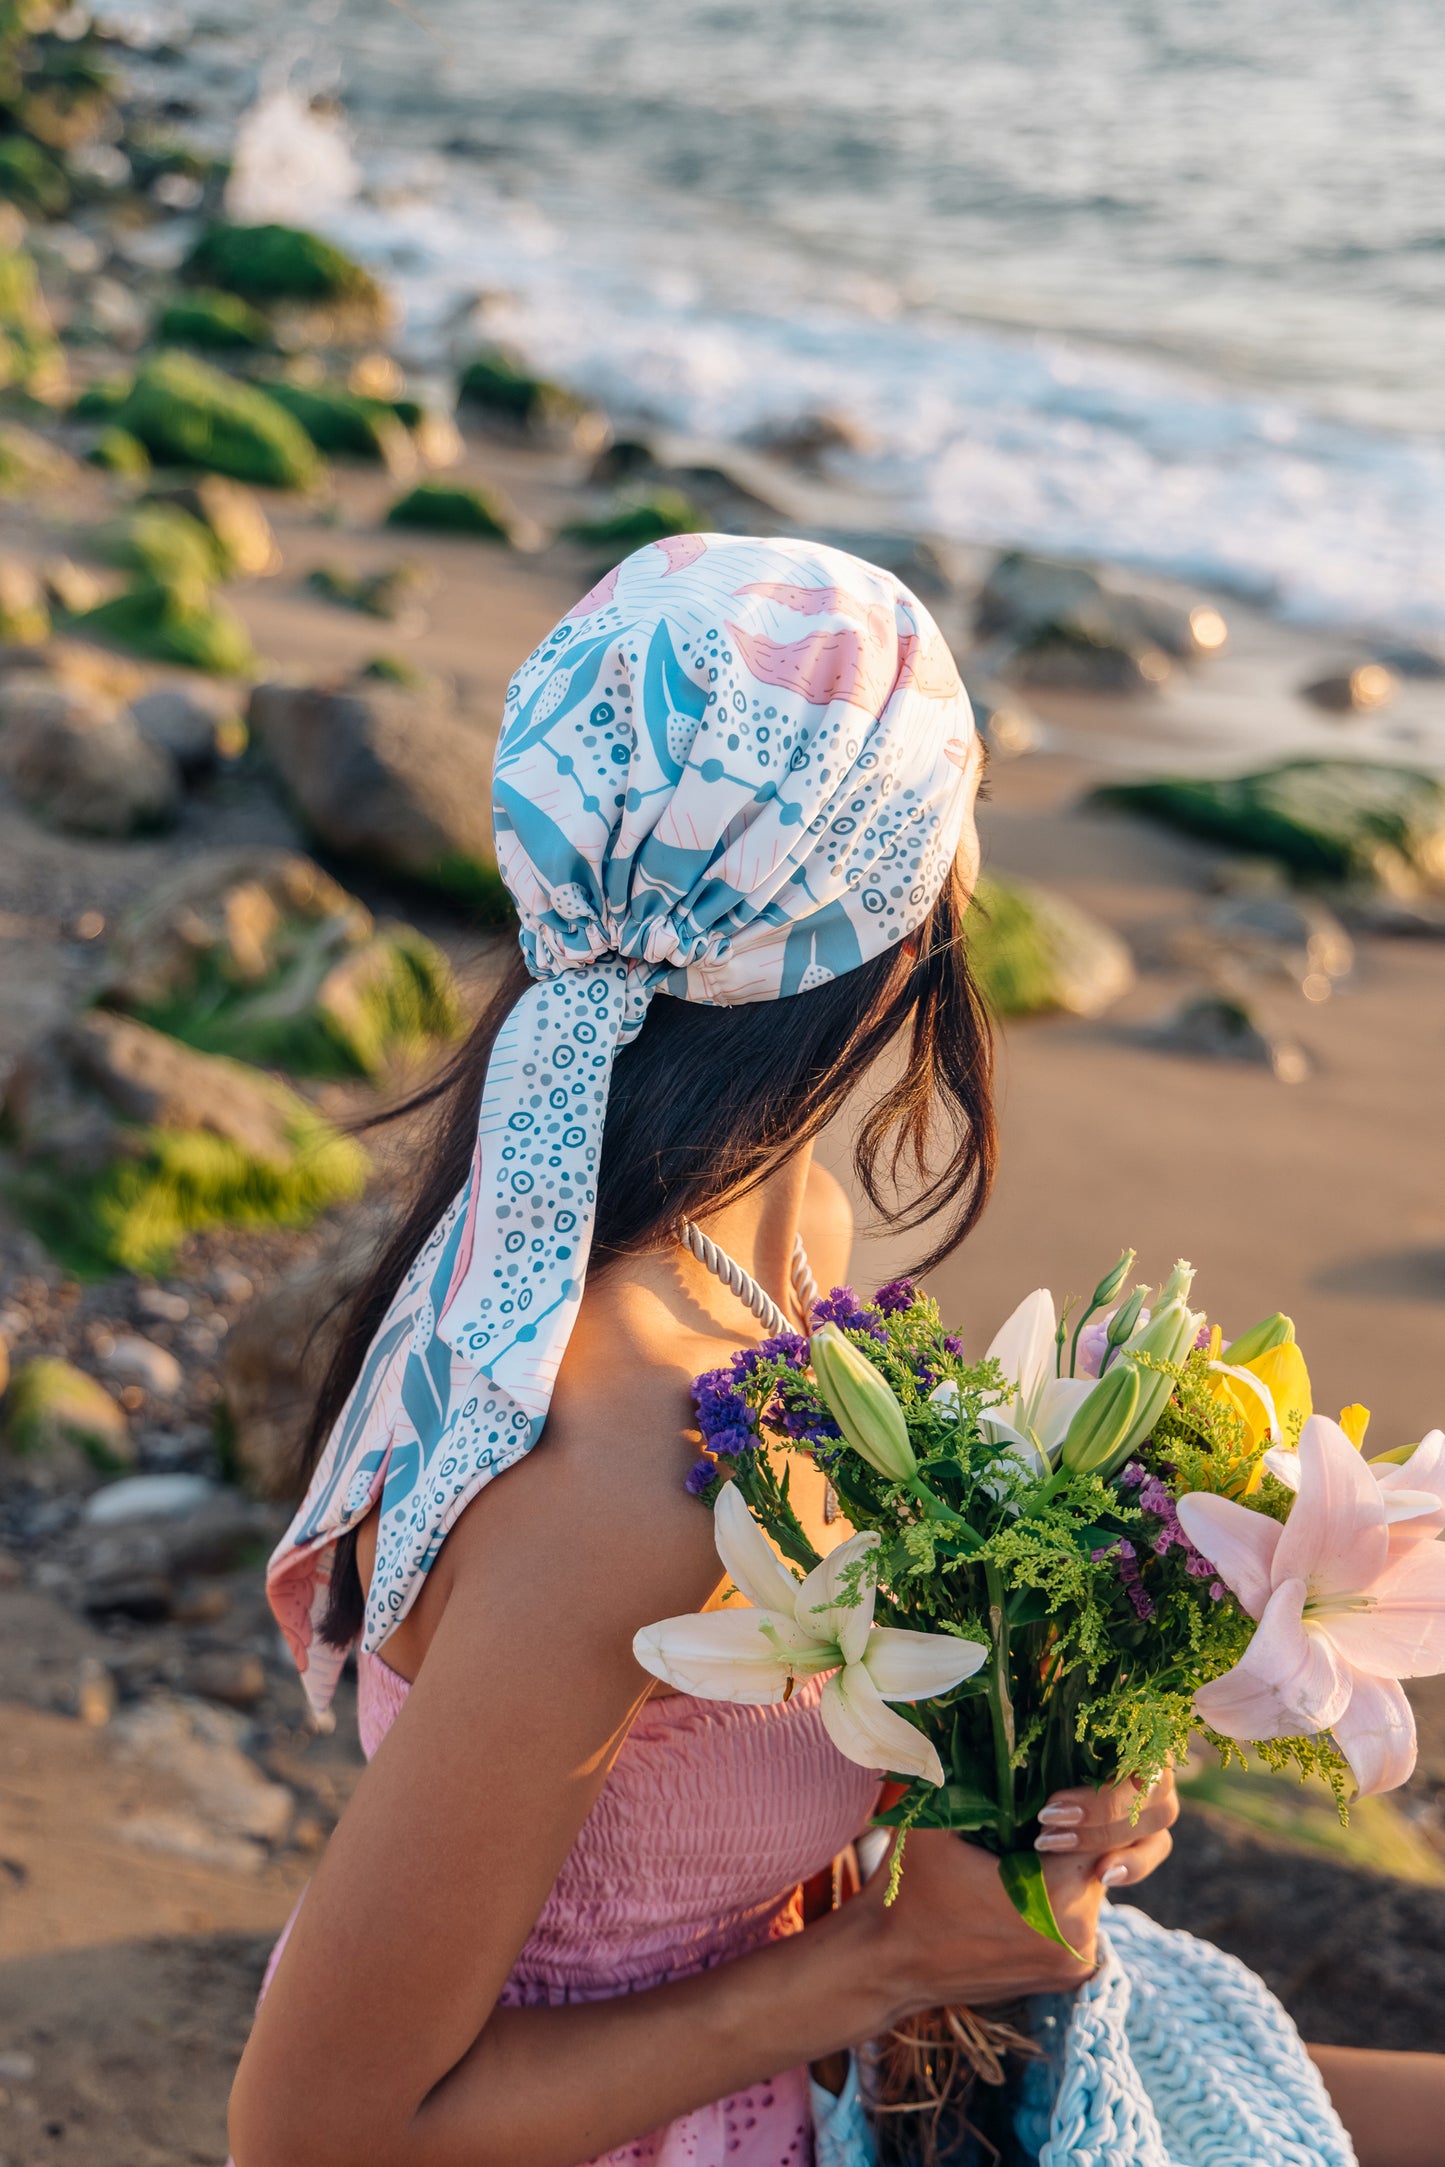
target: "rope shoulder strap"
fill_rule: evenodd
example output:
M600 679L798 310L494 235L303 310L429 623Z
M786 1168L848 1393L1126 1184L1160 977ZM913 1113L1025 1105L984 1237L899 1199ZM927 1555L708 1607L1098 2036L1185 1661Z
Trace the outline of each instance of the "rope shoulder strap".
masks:
M683 1246L747 1306L771 1336L793 1331L798 1328L760 1284L742 1266L689 1219L679 1221L678 1234ZM806 1326L813 1304L817 1298L817 1285L800 1235L795 1235L790 1269L791 1287L798 1318Z

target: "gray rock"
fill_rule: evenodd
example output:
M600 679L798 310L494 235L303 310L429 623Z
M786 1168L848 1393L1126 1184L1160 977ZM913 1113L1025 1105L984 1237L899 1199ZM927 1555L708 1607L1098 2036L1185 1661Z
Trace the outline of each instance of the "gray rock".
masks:
M88 1500L82 1517L92 1527L111 1527L135 1520L187 1518L217 1495L216 1485L199 1474L179 1472L160 1474L149 1473L125 1478L105 1486Z
M8 675L0 686L0 772L33 814L60 829L102 836L126 836L165 825L174 818L178 805L178 774L170 756L145 739L132 718L92 691L37 674Z
M174 1779L189 1797L206 1828L215 1835L268 1843L280 1842L290 1824L293 1802L289 1789L268 1780L242 1750L247 1728L240 1715L185 1696L156 1696L119 1715L112 1727L117 1758Z
M190 1316L190 1304L186 1297L159 1287L140 1287L135 1295L135 1306L142 1315L150 1319L174 1324L183 1322Z
M297 1494L297 1456L300 1440L333 1349L332 1331L348 1297L359 1287L374 1254L373 1244L355 1238L294 1269L244 1313L227 1337L221 1367L221 1381L237 1461L250 1488L263 1498L290 1500Z
M1371 659L1403 678L1430 681L1445 679L1445 654L1433 647L1409 642L1383 644L1375 648Z
M975 608L975 632L981 639L1002 635L1020 643L1036 643L1051 629L1064 641L1070 633L1087 642L1140 656L1154 652L1176 661L1189 661L1222 647L1228 632L1220 613L1209 605L1190 607L1168 598L1118 588L1086 566L1011 551L997 561L978 595Z
M38 2071L36 2060L31 2054L21 2051L8 2051L0 2054L0 2083L30 2083L36 2078Z
M144 740L171 760L183 779L191 782L214 772L221 760L234 755L244 739L244 727L229 702L188 688L159 687L132 701L129 713Z
M264 1665L255 1654L241 1651L217 1649L200 1652L189 1657L183 1666L177 1682L182 1692L238 1709L251 1708L264 1696L267 1681Z
M1197 923L1177 935L1172 943L1174 960L1209 969L1222 965L1240 967L1254 976L1282 978L1302 986L1316 999L1327 995L1333 983L1348 976L1354 966L1354 946L1340 921L1319 899L1280 888L1248 888L1224 896L1207 905Z
M491 836L491 736L451 712L436 695L377 684L338 690L273 683L255 688L248 720L312 833L330 848L396 874L431 884L465 901L498 904L501 896Z
M5 1437L10 1450L25 1461L28 1473L45 1488L92 1487L98 1471L111 1471L133 1464L136 1452L124 1411L97 1380L67 1362L51 1357L39 1357L17 1367L5 1402Z
M1027 883L986 876L978 881L966 928L969 963L976 982L994 1013L1009 1018L1057 1011L1093 1018L1114 1004L1134 983L1134 965L1128 947L1113 930L1061 894Z
M850 417L831 409L816 409L775 424L765 424L750 432L744 440L757 450L808 470L816 469L832 452L865 453L874 447L869 433Z
M140 1335L126 1334L115 1339L108 1352L101 1357L106 1372L122 1383L138 1385L157 1398L174 1398L182 1388L183 1374L180 1364L168 1350Z
M1377 660L1329 674L1300 687L1301 696L1323 711L1339 715L1374 712L1389 704L1398 693L1398 679L1393 671Z
M1187 999L1177 1011L1144 1035L1158 1049L1198 1058L1250 1064L1268 1068L1279 1082L1295 1083L1307 1079L1313 1066L1304 1049L1292 1041L1277 1038L1265 1031L1244 1003L1224 995L1210 994Z
M1003 675L1026 686L1099 695L1136 695L1158 691L1169 679L1173 667L1167 653L1160 647L1098 620L1060 619L1024 633L1003 667Z

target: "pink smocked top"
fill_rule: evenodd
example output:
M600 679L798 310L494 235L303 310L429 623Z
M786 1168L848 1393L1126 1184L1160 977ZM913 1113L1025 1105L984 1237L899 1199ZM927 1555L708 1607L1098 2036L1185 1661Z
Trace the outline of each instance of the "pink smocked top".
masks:
M609 1998L678 1979L800 1930L799 1884L825 1867L863 1829L876 1801L879 1778L844 1758L827 1737L817 1710L821 1682L814 1679L785 1704L752 1707L675 1695L644 1703L500 1997L506 2006L530 2006ZM750 2090L698 2110L585 2167L811 2167L813 2152L808 2071L797 2066ZM359 1655L358 1731L370 1759L404 1703L409 1684L377 1657Z

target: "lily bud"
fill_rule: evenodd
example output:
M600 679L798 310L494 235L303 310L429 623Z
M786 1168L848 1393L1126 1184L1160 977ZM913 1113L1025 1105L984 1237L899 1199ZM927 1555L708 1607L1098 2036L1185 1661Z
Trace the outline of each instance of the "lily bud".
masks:
M1134 1354L1148 1355L1172 1369L1182 1366L1206 1321L1203 1313L1191 1312L1184 1301L1178 1299L1155 1311L1148 1324L1125 1351L1124 1363ZM1139 1405L1126 1443L1129 1451L1146 1438L1164 1411L1173 1392L1175 1380L1167 1370L1141 1368Z
M1181 1259L1176 1264L1168 1279L1164 1283L1153 1306L1157 1313L1176 1301L1187 1301L1195 1274L1193 1266Z
M1295 1341L1295 1328L1292 1319L1282 1313L1277 1312L1252 1327L1227 1347L1222 1358L1233 1366L1242 1366L1257 1359L1278 1346Z
M917 1464L902 1409L882 1374L838 1327L829 1322L813 1333L810 1345L812 1368L822 1396L848 1444L887 1481L908 1482L917 1474Z
M1136 1251L1132 1248L1125 1251L1111 1271L1098 1283L1091 1297L1086 1315L1092 1315L1112 1303L1120 1292L1135 1261Z
M1109 1321L1106 1336L1107 1345L1111 1349L1116 1349L1126 1343L1138 1327L1145 1297L1148 1292L1147 1286L1139 1285L1119 1307Z
M1122 1464L1137 1414L1141 1391L1140 1371L1127 1359L1098 1383L1076 1410L1063 1441L1061 1453L1062 1465L1074 1474L1098 1473L1106 1477Z

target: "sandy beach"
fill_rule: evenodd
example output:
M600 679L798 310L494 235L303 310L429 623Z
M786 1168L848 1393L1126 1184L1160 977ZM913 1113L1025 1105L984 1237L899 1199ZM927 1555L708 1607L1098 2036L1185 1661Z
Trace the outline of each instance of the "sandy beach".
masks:
M1102 569L1108 585L1182 621L1207 611L1227 625L1227 644L1178 663L1155 690L1017 685L975 616L996 552L910 531L828 469L674 440L657 463L712 474L731 513L754 491L771 519L928 572L926 594L992 727L991 795L980 816L987 876L1042 886L1106 931L1126 979L1106 1002L1006 1020L999 1029L1001 1176L981 1228L932 1280L944 1313L977 1349L1043 1273L1059 1297L1082 1294L1127 1243L1156 1282L1184 1254L1205 1307L1237 1330L1276 1307L1293 1316L1323 1411L1363 1401L1380 1446L1416 1439L1445 1413L1445 1145L1439 1113L1445 948L1437 902L1396 918L1359 893L1315 895L1336 961L1301 965L1284 938L1242 962L1221 931L1221 897L1292 892L1234 849L1089 803L1095 789L1147 776L1232 774L1297 758L1412 764L1445 738L1445 676L1403 674L1379 706L1333 713L1300 697L1306 682L1371 666L1366 633L1289 626L1235 595ZM106 1526L95 1466L0 1448L0 2167L221 2167L227 2089L269 1945L296 1901L361 1768L349 1687L329 1732L312 1726L261 1593L264 1556L284 1525L274 1465L310 1374L283 1342L288 1288L329 1289L387 1222L415 1161L414 1128L381 1137L365 1199L333 1203L302 1226L214 1227L188 1236L163 1266L82 1272L43 1241L10 1186L25 1157L12 1126L0 1146L0 1342L13 1374L60 1357L107 1387L129 1456L105 1472L195 1479L193 1516ZM258 658L253 673L200 680L62 624L51 639L0 644L0 691L33 672L122 704L160 686L204 693L227 720L246 712L252 682L373 695L367 664L424 677L481 758L489 755L511 671L598 573L598 545L557 536L615 502L593 465L608 432L508 430L463 409L461 454L444 479L509 501L517 544L382 525L402 484L383 467L336 456L321 489L257 491L278 552L271 575L220 583ZM1422 1752L1412 1784L1336 1829L1328 1812L1269 1787L1195 1786L1173 1863L1141 1895L1147 1909L1239 1951L1278 1989L1311 2038L1396 2047L1445 2048L1445 1694L1436 1680L1417 1690ZM475 1013L512 937L438 889L317 836L259 727L179 792L169 826L106 837L42 815L15 780L0 783L0 1088L113 981L118 928L177 871L226 851L308 853L379 921L403 920L442 951L466 1013ZM11 495L0 509L0 555L38 576L58 559L89 561L98 529L132 513L141 487L87 461L94 424L31 402L24 425L74 456L60 479ZM365 1074L290 1077L307 1106L344 1128L422 1078L436 1046ZM1246 1058L1181 1041L1177 1017L1199 999L1232 1001L1248 1019ZM410 599L391 620L324 599L315 576L351 584L401 567ZM854 1283L867 1290L907 1266L910 1242L871 1231L862 1204ZM137 358L93 343L75 356L76 389ZM824 1158L851 1184L849 1120L823 1139ZM262 1392L269 1341L283 1378L273 1407Z

